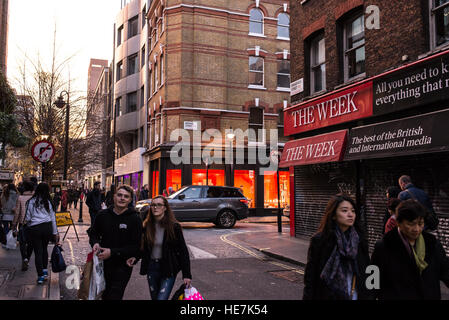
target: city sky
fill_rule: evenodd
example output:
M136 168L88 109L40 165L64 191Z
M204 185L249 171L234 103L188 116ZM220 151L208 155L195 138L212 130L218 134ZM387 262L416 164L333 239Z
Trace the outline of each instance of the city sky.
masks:
M23 64L25 53L34 60L39 55L46 65L50 66L55 25L56 29L57 59L61 61L75 54L68 67L64 72L74 80L71 87L81 95L85 95L87 88L87 75L89 64L91 58L112 60L113 48L113 25L116 17L120 10L120 0L11 0L9 4L8 68L8 78L12 86L16 87L16 79L20 78L19 66Z

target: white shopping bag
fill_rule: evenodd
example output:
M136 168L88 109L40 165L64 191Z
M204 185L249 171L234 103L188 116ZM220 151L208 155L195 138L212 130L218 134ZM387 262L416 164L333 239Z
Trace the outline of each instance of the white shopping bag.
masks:
M105 289L104 266L103 260L99 260L98 256L94 254L93 257L93 266L91 278L90 283L89 296L88 300L97 300L101 298L101 295Z
M17 241L13 234L13 232L14 231L10 230L7 235L7 241L6 248L8 249L15 250L17 247Z

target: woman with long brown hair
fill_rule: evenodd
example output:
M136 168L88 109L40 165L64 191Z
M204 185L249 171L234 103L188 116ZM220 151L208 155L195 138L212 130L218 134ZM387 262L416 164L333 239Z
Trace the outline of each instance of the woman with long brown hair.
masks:
M356 212L356 206L354 200L347 195L339 194L330 199L327 205L317 233L311 238L305 274L304 300L349 300L366 299L370 297L366 289L365 283L366 277L365 270L369 263L369 255L368 248L359 224L360 217Z
M143 231L141 249L141 257L129 258L127 262L130 267L135 264L139 258L142 258L140 274L147 276L151 296L152 300L168 300L176 279L177 274L182 270L184 284L189 288L191 281L190 262L189 253L183 235L181 226L177 221L172 211L166 198L162 196L158 196L152 199L149 212L143 222Z

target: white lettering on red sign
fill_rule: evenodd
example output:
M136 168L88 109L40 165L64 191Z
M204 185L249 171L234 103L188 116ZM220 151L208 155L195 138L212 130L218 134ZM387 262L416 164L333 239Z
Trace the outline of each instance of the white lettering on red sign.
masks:
M328 141L317 143L309 144L305 146L299 146L292 148L290 148L285 151L287 155L285 161L287 162L292 161L296 161L306 159L316 159L325 157L336 156L335 147L339 141L338 139L332 141Z

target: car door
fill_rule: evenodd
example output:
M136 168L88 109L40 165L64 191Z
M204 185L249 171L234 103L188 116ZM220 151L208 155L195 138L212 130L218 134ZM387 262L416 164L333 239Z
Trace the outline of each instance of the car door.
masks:
M222 201L223 188L212 186L210 187L206 187L206 191L202 200L201 209L202 219L210 221L215 219L217 215L217 210L219 206Z
M171 207L176 218L180 221L192 221L197 219L200 215L198 212L200 208L200 202L202 190L202 186L191 186L184 191L179 194L176 198L170 201Z

